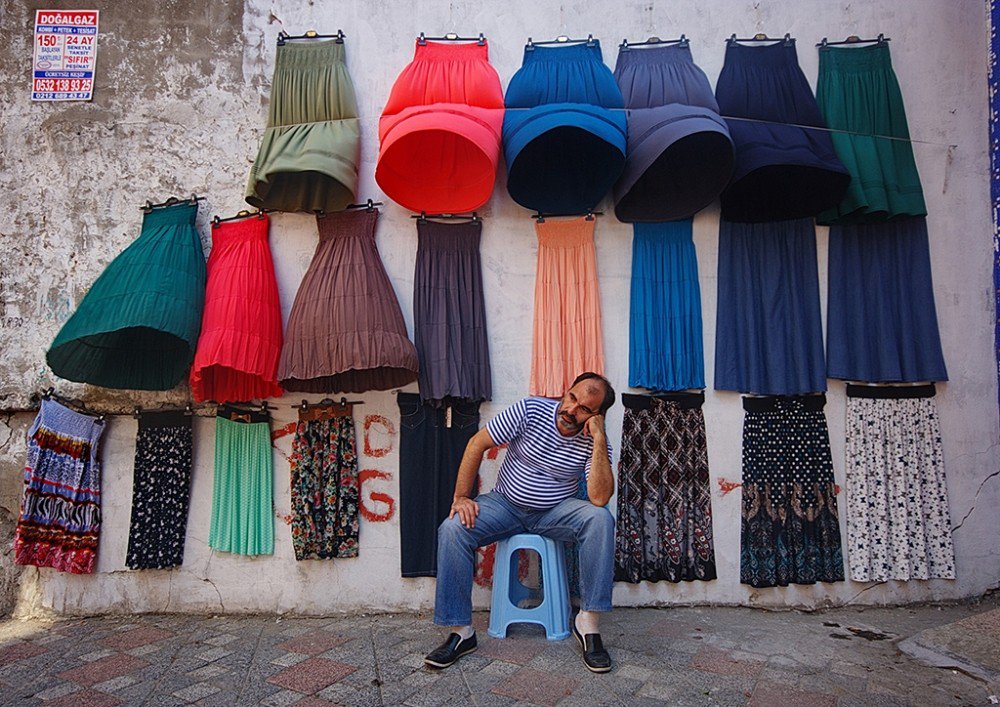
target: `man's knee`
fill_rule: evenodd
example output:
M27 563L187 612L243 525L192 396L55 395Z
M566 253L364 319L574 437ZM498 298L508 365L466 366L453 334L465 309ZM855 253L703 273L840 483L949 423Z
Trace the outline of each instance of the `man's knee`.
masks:
M450 518L446 518L440 525L438 531L438 543L457 544L461 545L473 542L472 535L468 528L463 526L457 514Z
M602 533L613 533L615 523L614 518L610 512L606 507L589 504L589 508L585 512L586 526L595 532Z

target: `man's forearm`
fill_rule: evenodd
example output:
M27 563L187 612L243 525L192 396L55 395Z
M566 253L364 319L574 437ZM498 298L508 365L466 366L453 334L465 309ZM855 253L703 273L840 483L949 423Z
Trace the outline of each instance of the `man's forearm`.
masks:
M595 437L587 486L588 498L595 505L603 507L608 503L614 491L614 481L608 456L607 442L605 436L602 434Z
M453 497L457 499L463 497L472 498L476 478L481 465L484 453L491 447L495 445L486 428L482 428L470 440L465 449L459 468Z

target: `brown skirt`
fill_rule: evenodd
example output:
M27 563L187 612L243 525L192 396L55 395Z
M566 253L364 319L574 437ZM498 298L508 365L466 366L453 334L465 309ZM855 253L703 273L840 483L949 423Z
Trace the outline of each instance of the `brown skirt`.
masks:
M282 386L289 391L324 393L392 389L416 380L418 367L415 347L408 338L401 310L377 250L374 233L378 210L333 213L317 219L320 241L311 264L300 285L288 321L278 374Z

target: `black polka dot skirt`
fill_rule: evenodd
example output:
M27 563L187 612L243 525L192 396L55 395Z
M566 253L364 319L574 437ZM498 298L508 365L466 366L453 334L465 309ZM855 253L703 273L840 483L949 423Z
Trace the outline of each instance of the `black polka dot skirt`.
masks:
M828 431L824 411L825 395L802 396L744 397L743 468L741 542L741 582L756 587L782 586L845 580L835 485Z
M132 506L126 564L130 569L156 569L180 566L183 561L184 544L189 507L192 460L192 417L181 412L142 413L136 442Z

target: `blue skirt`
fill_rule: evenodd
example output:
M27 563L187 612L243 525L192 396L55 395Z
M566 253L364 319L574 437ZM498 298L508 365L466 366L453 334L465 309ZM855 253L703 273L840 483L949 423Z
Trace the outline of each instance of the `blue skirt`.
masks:
M826 390L826 385L817 264L815 229L811 218L759 224L731 222L723 219L720 224L715 378L714 389L769 395L796 395Z
M596 206L619 177L624 166L626 146L626 124L621 93L610 70L604 65L599 42L564 46L536 46L525 49L522 67L511 80L505 98L506 111L503 126L504 153L508 171L507 188L513 200L525 207L549 214L581 214Z
M692 220L634 225L631 290L629 358L629 386L661 391L673 391L705 387L701 303L696 253L692 237Z
M814 215L841 202L850 181L849 173L837 157L832 141L809 85L798 65L794 42L782 42L766 46L729 45L716 88L716 95L722 115L726 116L736 151L736 164L732 180L721 196L722 217L732 221L760 222L795 219Z
M944 381L948 379L941 346L933 294L927 227L924 216L865 225L833 225L830 230L828 275L828 358L827 375L831 378L870 382Z
M645 48L624 48L619 51L615 74L627 108L628 140L625 170L614 189L616 218L624 222L657 222L689 218L714 200L730 180L734 164L734 150L726 122L720 117L717 103L705 73L694 63L689 46L668 45Z

